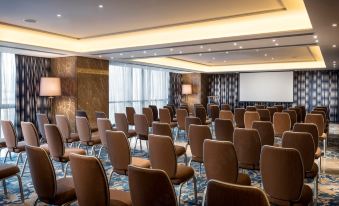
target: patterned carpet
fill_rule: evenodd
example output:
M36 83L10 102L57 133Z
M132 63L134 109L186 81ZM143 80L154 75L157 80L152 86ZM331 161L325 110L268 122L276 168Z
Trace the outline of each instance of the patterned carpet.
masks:
M339 205L339 125L331 125L329 139L328 155L323 161L323 172L320 176L319 181L319 193L317 205ZM19 189L16 177L7 180L8 197L5 197L3 193L3 187L0 185L0 205L23 205L20 201ZM24 205L33 205L36 198L29 171L27 168L23 178L23 182L25 201ZM203 166L201 174L199 174L199 165L192 163L196 173L198 185L198 193L199 205L201 204L204 190L206 185L206 178ZM190 182L183 186L183 193L181 199L181 205L194 205L193 184ZM116 189L128 191L128 178L123 176L115 175L109 186ZM261 187L261 177L259 171L246 171L250 176L252 181L252 185L259 187ZM110 163L107 158L107 154L103 151L101 158L108 176L111 169ZM58 178L63 176L60 163L54 163L54 164ZM136 150L135 156L147 157L146 153L140 150ZM185 145L185 140L182 134L177 140L177 144ZM0 161L3 162L4 155L5 151L1 151ZM327 172L327 165L332 166L331 172ZM13 156L13 160L7 162L15 164L16 157ZM313 189L313 182L308 183ZM19 165L21 169L23 164L20 161ZM184 162L183 157L178 162ZM44 205L42 202L37 205ZM134 146L134 141L132 141L132 146ZM76 202L71 205L77 205ZM67 175L71 175L69 171ZM190 156L190 151L187 152ZM144 144L143 148L146 148Z

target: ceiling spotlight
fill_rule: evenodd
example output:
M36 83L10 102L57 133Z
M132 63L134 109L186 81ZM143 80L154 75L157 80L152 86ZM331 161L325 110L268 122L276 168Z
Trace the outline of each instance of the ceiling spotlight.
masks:
M155 56L157 56L157 53L152 54Z
M318 43L320 41L317 39L316 38L315 43Z
M244 47L240 46L239 45L239 49L242 49Z
M132 58L134 58L134 55L129 56Z
M200 47L200 49L203 49L204 48L202 44Z
M335 48L336 48L336 44L333 44L332 47Z
M103 8L103 5L99 4L101 5L98 5L99 8Z
M333 61L333 64L336 64L336 61Z
M272 42L276 42L276 39L273 39Z
M100 58L103 56L99 55L99 59Z
M332 26L333 28L337 28L337 23L333 23Z
M202 56L202 53L199 53L199 56Z
M232 44L235 46L237 46L237 43L235 42Z
M208 51L211 51L213 49L209 48L208 47Z
M224 53L229 54L229 52L227 51Z
M57 17L60 18L63 16L61 14L57 14Z
M279 46L279 44L277 43L275 43L275 46Z
M110 57L110 59L114 59L114 57Z
M267 57L267 53L265 53L264 56Z
M319 37L316 35L314 35L313 38L316 39Z
M215 57L212 57L213 60L215 60Z
M182 54L184 52L180 51L179 50L179 54Z
M226 63L228 61L225 60L222 62Z
M148 51L143 51L144 54L148 53L146 52Z
M271 59L274 60L273 56Z
M256 52L259 52L259 49L256 49Z
M171 53L174 49L172 48L170 48Z
M125 54L121 53L118 55L122 56Z

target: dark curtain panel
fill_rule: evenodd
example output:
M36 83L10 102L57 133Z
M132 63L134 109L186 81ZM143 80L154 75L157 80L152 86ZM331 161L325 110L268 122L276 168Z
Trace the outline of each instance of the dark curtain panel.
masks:
M174 107L178 107L179 106L181 102L182 84L182 75L178 73L172 73L172 72L168 75L170 76L169 81L170 81L169 88L169 104L172 104L176 106Z
M32 122L37 126L36 117L36 113L46 113L48 108L47 97L39 97L40 83L40 78L48 76L50 69L50 59L46 58L28 56L16 55L16 112L15 125L17 133L20 139L22 139L22 136L20 124L21 121L28 121Z

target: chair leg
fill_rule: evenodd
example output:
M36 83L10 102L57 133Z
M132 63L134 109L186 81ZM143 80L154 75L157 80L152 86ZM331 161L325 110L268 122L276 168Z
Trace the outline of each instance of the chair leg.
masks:
M181 193L183 185L185 184L183 183L181 183L179 187L179 192L178 201L178 205L180 206Z
M38 197L34 203L34 206L36 206L39 201L39 199Z
M136 137L136 139L134 147L133 154L135 154L135 152L137 144L138 137Z
M111 181L114 174L114 172L113 167L109 177L108 182L108 184L110 184L110 180ZM113 182L114 184L114 181Z
M327 147L326 143L327 145L327 140L325 139L324 138L323 143L324 157L326 157L326 148L327 150L326 145Z
M194 189L195 203L197 204L198 203L197 192L197 180L195 176L196 175L193 175L193 179Z
M88 148L87 144L85 147L86 147L86 154L89 155Z
M185 151L184 158L185 164L187 167L188 162L187 161L187 158L188 160L187 155Z
M21 177L18 175L16 175L18 179L20 192L21 200L23 204L24 202L24 197L22 183Z
M65 172L64 164L61 162L60 161L61 164L62 172Z
M143 150L142 147L142 143L140 138L139 141L141 152Z
M21 174L21 178L24 174L25 168L26 168L27 160L27 154L26 156L23 167Z
M93 145L91 151L91 155L95 157L96 156L95 153L96 155L95 150L95 145Z
M103 149L103 146L101 146L99 150L98 157L99 158L100 158L102 149Z
M65 165L64 176L65 179L67 174L67 169L69 165L69 163L68 161Z
M204 191L203 196L202 205L200 206L205 206L206 197L207 189L207 185Z
M199 163L199 175L201 175L201 167L202 163Z
M7 190L6 181L4 178L2 181L4 190L4 194L7 198L7 193L8 195Z
M314 184L315 196L315 201L317 201L318 197L318 183L319 173L315 178L314 182L315 186Z
M18 165L20 157L22 156L22 152L20 152L17 157L16 164L17 165Z
M7 150L4 160L4 164L6 161L7 157L10 152L8 151Z

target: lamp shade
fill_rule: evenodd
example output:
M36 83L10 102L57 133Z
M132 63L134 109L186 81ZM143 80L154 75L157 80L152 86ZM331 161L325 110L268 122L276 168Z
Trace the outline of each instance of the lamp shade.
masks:
M183 84L182 87L182 94L189 95L187 94L192 94L192 85L190 84Z
M40 96L46 96L50 97L57 96L61 96L61 89L60 78L54 77L42 77L40 81Z

